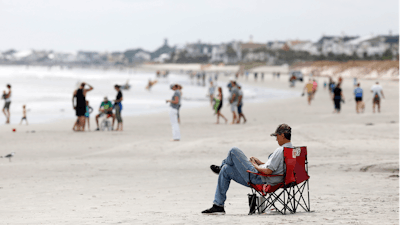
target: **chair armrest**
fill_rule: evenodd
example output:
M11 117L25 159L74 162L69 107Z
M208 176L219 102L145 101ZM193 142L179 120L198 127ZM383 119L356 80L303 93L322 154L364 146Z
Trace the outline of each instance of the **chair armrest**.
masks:
M284 176L283 175L283 174L272 175L272 174L257 173L253 172L249 170L247 170L248 173L252 173L253 174L262 176L267 177Z

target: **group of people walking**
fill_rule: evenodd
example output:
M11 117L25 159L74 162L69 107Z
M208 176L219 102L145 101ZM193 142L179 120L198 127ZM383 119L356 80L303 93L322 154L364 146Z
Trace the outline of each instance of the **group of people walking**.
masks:
M90 131L90 115L93 111L93 108L89 105L89 101L86 100L87 93L95 89L90 85L84 82L83 81L78 89L74 91L73 95L72 100L73 107L76 113L77 119L73 127L73 131L85 131L86 122ZM104 115L104 116L112 118L112 123L111 130L115 130L114 129L115 118L118 122L116 131L123 131L123 126L121 114L123 97L119 85L115 85L114 89L118 92L115 101L114 99L114 104L108 100L107 95L103 100L100 105L99 110L99 114L96 115L96 123L97 127L96 131L100 131L99 124L99 118ZM115 110L115 113L112 111ZM87 88L84 87L87 86Z
M245 116L242 111L243 101L243 92L240 85L238 85L236 81L232 79L228 85L228 90L229 88L230 95L228 99L230 104L230 108L232 113L232 120L231 124L240 124L241 118L243 118L245 124L247 120ZM210 99L214 109L217 116L217 120L216 124L219 124L219 118L222 117L225 121L226 124L229 120L221 113L221 109L223 105L223 95L222 88L218 86L218 93L214 98L214 93L215 87L214 87L212 82L210 82L210 86L209 91Z
M340 113L341 109L341 104L345 102L345 98L343 94L342 87L343 80L340 76L336 84L330 76L329 83L324 82L324 88L328 87L329 93L332 100L334 104L334 113ZM363 100L364 94L363 90L360 83L354 77L354 89L353 93L356 104L356 113L363 113L365 109L365 104ZM380 103L382 98L384 98L383 90L378 81L370 89L372 96L372 101L373 113L375 113L375 108L377 108L377 111L380 112ZM308 98L308 104L311 104L311 100L313 99L318 86L315 80L311 81L311 78L304 88L307 92Z

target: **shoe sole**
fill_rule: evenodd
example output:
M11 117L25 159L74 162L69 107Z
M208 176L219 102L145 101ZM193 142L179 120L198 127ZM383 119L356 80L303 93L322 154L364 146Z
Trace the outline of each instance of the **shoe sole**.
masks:
M215 212L213 213L201 213L204 215L225 215L225 212Z

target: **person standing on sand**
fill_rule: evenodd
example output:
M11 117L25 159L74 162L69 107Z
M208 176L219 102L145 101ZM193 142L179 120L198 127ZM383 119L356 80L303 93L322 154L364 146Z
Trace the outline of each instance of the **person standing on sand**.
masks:
M303 94L305 90L306 91L307 91L308 100L308 104L311 105L311 103L313 92L313 84L310 78L309 81L305 86L303 90Z
M244 121L245 124L247 121L243 113L242 114L243 98L243 91L241 90L241 86L239 85L237 85L238 89L238 117L237 124L240 124L241 117L243 117Z
M201 213L210 215L217 214L225 214L224 205L226 198L226 194L229 188L231 179L244 186L250 187L248 183L250 182L254 184L265 184L273 186L283 182L283 176L265 177L250 173L247 172L247 170L257 173L270 174L275 175L280 174L284 174L286 169L284 163L283 151L285 147L293 148L291 141L291 127L286 124L281 124L271 136L275 136L279 146L269 157L266 163L263 162L257 158L253 157L247 158L245 154L237 147L233 147L228 153L227 158L222 161L221 166L211 165L210 168L214 173L218 175L218 180L214 198L213 205L210 209L206 209Z
M173 137L172 141L180 141L181 136L180 134L180 130L178 120L178 109L180 104L181 96L180 92L178 89L179 84L171 84L170 87L174 92L174 93L171 100L166 100L167 103L170 103L170 120L172 127L172 131Z
M117 120L117 126L116 131L123 131L123 123L121 115L122 107L122 102L123 98L122 93L120 89L120 86L116 84L114 87L117 92L118 92L115 101L114 99L115 116Z
M383 92L382 87L380 86L378 81L377 80L376 84L371 87L371 91L373 94L373 113L375 113L375 105L377 105L378 111L379 114L380 112L380 100L381 98L385 98Z
M79 122L77 127L77 131L84 131L85 125L85 116L84 116L86 112L86 93L94 89L93 88L91 85L87 84L89 87L88 89L84 89L86 83L82 82L79 89L78 89L74 91L72 100L73 108L75 109L77 118L78 117ZM76 97L76 104L75 106L74 100Z
M233 119L231 123L231 124L235 124L237 122L236 109L237 111L238 101L239 96L238 89L236 83L236 81L231 80L231 98L230 96L231 110L233 115Z
M357 86L354 91L355 98L356 104L356 112L359 113L361 108L363 109L362 112L364 112L364 108L362 107L363 103L362 101L363 91L360 87L360 83L358 83Z
M215 100L215 104L214 106L215 112L217 115L217 120L216 124L219 124L219 117L221 116L225 121L226 124L227 122L228 121L220 111L223 105L223 97L222 88L220 87L218 87L218 92L219 92L217 96L218 97L213 100Z
M94 112L93 111L93 109L90 105L89 107L89 101L86 101L86 106L85 119L87 123L89 132L90 130L90 113Z
M257 81L257 75L258 75L256 71L254 74L254 80Z
M342 93L342 89L339 87L341 87L341 83L338 83L335 88L333 92L334 92L333 101L334 101L335 109L334 114L336 111L339 115L341 107L341 102L343 101L344 103L344 97Z
M21 120L20 125L22 124L23 120L25 120L27 126L28 124L26 113L26 105L23 105L23 116Z
M179 103L178 110L178 115L177 113L178 120L179 125L180 123L180 114L181 100ZM180 99L182 99L182 86L178 84L178 89L180 93Z
M10 112L9 110L11 102L11 86L12 85L8 84L6 86L8 89L8 93L5 93L5 91L3 96L5 100L5 103L3 108L3 112L6 117L6 124L9 124L10 122Z

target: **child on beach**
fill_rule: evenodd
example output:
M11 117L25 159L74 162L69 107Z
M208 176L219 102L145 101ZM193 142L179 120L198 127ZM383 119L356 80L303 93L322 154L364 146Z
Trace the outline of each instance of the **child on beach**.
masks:
M90 130L90 113L94 112L93 111L93 109L90 105L89 107L89 101L86 101L86 107L85 118L87 122L89 132Z
M23 105L23 116L21 120L20 125L22 124L23 120L27 121L26 122L26 125L28 125L28 123L26 115L26 105Z

